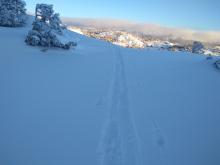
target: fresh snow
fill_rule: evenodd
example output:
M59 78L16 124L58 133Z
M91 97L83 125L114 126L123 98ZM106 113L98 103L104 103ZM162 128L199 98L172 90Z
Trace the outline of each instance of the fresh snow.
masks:
M220 72L213 64L217 59L208 60L203 56L198 56L186 53L178 53L155 50L141 50L121 48L106 42L93 39L65 30L64 35L69 40L76 41L78 46L74 49L68 51L59 49L47 49L27 46L24 41L27 34L31 27L30 22L26 28L6 28L0 27L0 74L1 78L0 85L0 165L7 165L120 165L220 165L220 159L220 130L220 113L219 96Z

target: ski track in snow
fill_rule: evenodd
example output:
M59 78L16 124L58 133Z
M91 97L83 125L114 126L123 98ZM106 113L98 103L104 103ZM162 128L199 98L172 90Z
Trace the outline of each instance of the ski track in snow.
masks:
M138 138L130 110L129 103L128 92L124 68L124 63L123 58L120 52L119 48L116 53L116 62L115 71L112 88L111 89L111 96L109 100L109 115L105 124L102 134L99 148L100 154L100 165L142 165L142 160L139 147Z
M156 143L157 146L160 150L161 152L165 147L165 140L163 135L158 125L157 121L153 121L153 126L155 133L154 139Z
M163 149L164 151L166 143L163 133L161 132L161 128L160 130L159 125L157 121L155 119L153 122L154 135L153 133L153 140L156 146L156 148L157 146L159 150L158 159L161 165L165 164L166 160L165 159Z

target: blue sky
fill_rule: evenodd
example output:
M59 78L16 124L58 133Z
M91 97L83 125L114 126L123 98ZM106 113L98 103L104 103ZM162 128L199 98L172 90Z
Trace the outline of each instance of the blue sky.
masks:
M54 4L55 11L61 13L61 16L69 17L90 18L108 18L128 20L132 21L139 22L153 23L163 25L170 27L176 27L189 28L203 30L220 30L220 0L27 0L27 9L30 11L34 11L35 5L37 3L45 3Z

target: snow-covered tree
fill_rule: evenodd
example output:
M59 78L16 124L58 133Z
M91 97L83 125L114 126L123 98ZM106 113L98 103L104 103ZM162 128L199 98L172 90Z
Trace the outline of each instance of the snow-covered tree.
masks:
M12 27L16 27L23 26L25 23L27 17L26 16L26 11L25 7L26 5L25 1L21 0L0 0L0 26Z
M56 13L53 15L54 16L50 18L51 28L58 33L62 33L63 27L64 27L60 19L60 17L58 13Z
M204 46L201 42L197 41L195 41L194 43L193 41L192 52L193 53L199 54L203 53Z
M62 34L62 30L63 28L62 23L59 17L59 14L55 13L54 15L53 5L41 4L37 4L35 14L35 19L33 23L33 29L29 32L27 37L25 41L26 41L27 44L34 46L53 47L57 47L65 49L69 49L71 46L75 46L77 45L73 42L69 42L65 44L64 44L58 39L57 35L61 35Z
M42 4L37 4L35 13L36 17L36 20L40 20L48 25L48 26L52 31L62 34L62 32L64 25L63 26L61 19L60 21L60 17L58 13L54 13L53 6L54 5Z
M48 22L53 15L54 11L53 9L53 5L43 4L37 4L36 7L35 13L36 19L41 20L44 22Z

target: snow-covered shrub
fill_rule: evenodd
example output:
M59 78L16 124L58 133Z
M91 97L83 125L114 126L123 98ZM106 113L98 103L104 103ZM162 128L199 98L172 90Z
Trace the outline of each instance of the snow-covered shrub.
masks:
M40 36L41 38L41 34L38 32L34 30L33 30L29 32L27 36L26 41L28 44L33 46L40 45L41 40Z
M192 52L193 53L199 54L203 53L204 46L201 42L197 41L195 41L194 43L193 41Z
M77 46L77 43L73 42L69 42L63 45L62 46L63 49L71 49L69 48L73 47Z
M58 35L62 35L63 26L58 14L56 12L54 15L53 5L41 4L37 4L36 8L35 19L33 23L33 27L31 31L28 34L26 38L25 42L30 45L35 46L52 47L56 47L65 49L69 49L73 46L76 46L76 43L72 42L66 43L65 44L60 41L59 40L57 36Z
M0 0L0 26L12 27L16 27L23 26L25 23L27 18L26 15L26 11L25 7L26 5L25 1L21 0Z
M59 47L60 44L57 39L56 35L50 32L39 32L35 30L33 30L29 32L27 36L26 41L29 45L36 46L50 47L53 46Z

